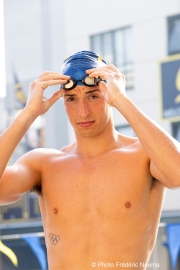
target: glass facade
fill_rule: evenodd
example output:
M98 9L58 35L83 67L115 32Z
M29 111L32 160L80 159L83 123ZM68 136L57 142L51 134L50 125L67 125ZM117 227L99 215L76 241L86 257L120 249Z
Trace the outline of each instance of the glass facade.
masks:
M180 53L180 14L174 16L168 17L168 54L170 55Z
M92 35L90 39L91 39L91 50L95 52L104 58L108 65L109 64L113 64L119 69L121 73L125 75L126 79L126 89L132 89L134 85L133 66L133 50L132 31L132 27L128 26L128 27L121 28L116 30L110 31L95 35Z
M116 126L115 129L119 132L126 136L135 137L136 137L136 135L134 131L131 127L132 126L127 125L124 125L120 126Z
M172 123L172 134L175 139L180 142L180 122L176 122Z

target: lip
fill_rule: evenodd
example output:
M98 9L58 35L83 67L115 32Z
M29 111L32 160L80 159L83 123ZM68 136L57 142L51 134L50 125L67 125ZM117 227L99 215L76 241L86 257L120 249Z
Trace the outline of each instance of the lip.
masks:
M94 124L95 121L87 121L85 122L79 122L78 125L82 127L88 127Z

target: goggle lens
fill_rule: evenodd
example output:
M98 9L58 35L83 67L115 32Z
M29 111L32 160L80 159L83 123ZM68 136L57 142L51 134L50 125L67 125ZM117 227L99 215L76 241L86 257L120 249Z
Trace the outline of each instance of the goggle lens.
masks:
M64 86L65 86L65 90L67 88L68 89L72 88L74 85L74 81L70 79Z
M88 85L96 85L96 81L94 80L97 78L90 78L88 75L86 78L85 76L84 83L86 83Z

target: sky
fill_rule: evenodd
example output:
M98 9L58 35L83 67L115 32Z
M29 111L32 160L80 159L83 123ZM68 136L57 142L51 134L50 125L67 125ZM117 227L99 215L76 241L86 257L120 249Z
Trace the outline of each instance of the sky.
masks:
M5 69L5 53L4 36L4 22L3 5L3 0L0 0L0 60L0 76L1 80L0 89L0 97L4 97L6 93L6 86Z

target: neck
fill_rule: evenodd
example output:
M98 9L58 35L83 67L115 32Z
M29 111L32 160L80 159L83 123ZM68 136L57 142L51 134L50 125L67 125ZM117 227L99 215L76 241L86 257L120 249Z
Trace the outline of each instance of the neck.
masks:
M75 134L76 136L76 140L75 149L76 153L82 156L83 157L87 157L91 158L92 157L96 157L113 149L119 144L120 139L118 135L118 133L114 128L114 127L113 123L109 123L106 127L100 134L90 137L84 137L79 134Z

